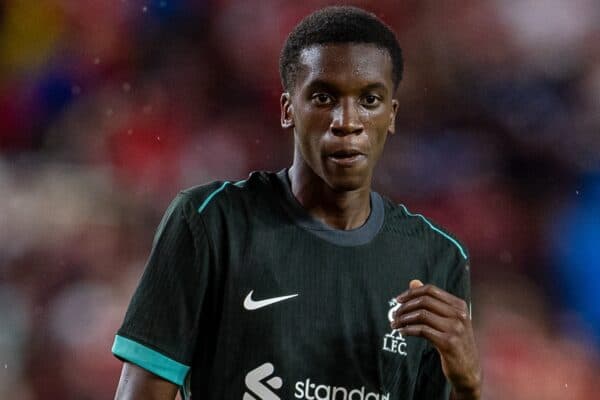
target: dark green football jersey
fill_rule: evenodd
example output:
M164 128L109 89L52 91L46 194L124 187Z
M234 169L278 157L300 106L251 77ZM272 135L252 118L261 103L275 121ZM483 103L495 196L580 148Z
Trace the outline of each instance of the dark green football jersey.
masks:
M409 280L416 279L438 286L469 302L470 292L467 252L455 239L422 216L413 214L376 193L371 192L371 213L364 225L354 230L336 230L312 218L293 197L285 170L278 173L253 173L247 180L235 183L218 182L182 191L169 207L158 229L150 258L114 343L114 354L182 387L185 397L206 400L220 399L267 400L287 399L374 400L409 399L448 399L450 388L443 375L438 352L425 339L404 336L389 327L392 314L398 306L395 297L408 288Z

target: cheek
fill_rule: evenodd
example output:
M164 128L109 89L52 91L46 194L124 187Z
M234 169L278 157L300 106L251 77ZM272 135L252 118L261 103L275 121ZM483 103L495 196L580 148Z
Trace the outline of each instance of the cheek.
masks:
M313 110L301 109L297 114L295 125L296 139L302 147L304 151L311 150L312 153L319 150L321 141L328 131L330 124L330 117L325 113L318 113Z
M312 165L320 158L321 140L323 136L316 133L313 125L309 119L301 118L302 124L296 124L294 129L295 135L295 140L301 152L304 159Z
M321 135L309 134L305 136L303 146L303 150L306 160L310 162L314 167L321 163L321 151L322 147L321 140Z
M327 132L329 128L332 118L330 111L315 109L307 105L301 112L301 116L300 120L303 121L303 130L308 134L316 135L317 134L323 134Z
M387 137L387 131L380 133L376 139L376 143L374 144L375 150L376 160L378 160L383 152L384 147Z
M363 124L368 131L371 132L371 145L382 147L387 137L390 126L389 121L389 115L383 111L378 113L372 113L368 115Z
M390 119L391 107L382 107L381 109L374 111L368 111L365 116L366 120L365 123L370 124L373 129L380 130L388 130L390 123Z

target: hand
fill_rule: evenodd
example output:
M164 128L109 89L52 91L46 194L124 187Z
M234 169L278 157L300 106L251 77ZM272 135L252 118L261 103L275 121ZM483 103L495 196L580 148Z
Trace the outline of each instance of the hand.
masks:
M443 373L453 386L453 399L479 399L481 390L481 371L471 322L468 307L465 301L433 285L424 285L420 280L412 280L409 285L409 289L396 298L402 306L396 311L391 327L398 330L403 335L422 337L430 341L440 354Z

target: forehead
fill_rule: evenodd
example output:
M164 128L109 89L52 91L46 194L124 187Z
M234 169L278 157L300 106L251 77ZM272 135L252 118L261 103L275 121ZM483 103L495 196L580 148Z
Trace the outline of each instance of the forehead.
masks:
M315 45L302 50L299 59L299 67L296 79L296 88L302 88L316 81L325 81L333 85L346 87L357 86L364 86L375 83L380 83L391 89L393 85L393 68L391 58L387 50L378 47L372 44L345 43L340 44Z

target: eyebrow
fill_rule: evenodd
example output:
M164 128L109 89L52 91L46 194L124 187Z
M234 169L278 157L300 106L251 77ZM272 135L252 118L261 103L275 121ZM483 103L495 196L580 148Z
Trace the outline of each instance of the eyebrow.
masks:
M386 92L387 94L387 87L383 84L379 82L375 82L375 83L370 84L363 88L363 91L382 90Z
M307 87L308 90L323 89L335 93L339 92L337 85L325 80L318 79L311 82ZM383 83L379 82L375 82L367 85L361 88L361 91L364 92L376 90L382 90L387 93L387 87Z

